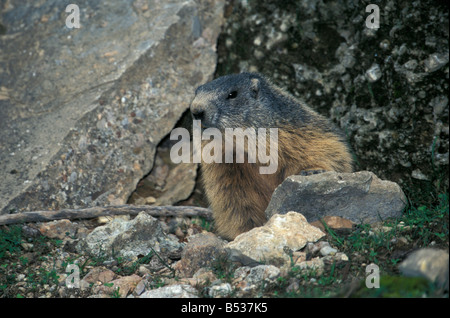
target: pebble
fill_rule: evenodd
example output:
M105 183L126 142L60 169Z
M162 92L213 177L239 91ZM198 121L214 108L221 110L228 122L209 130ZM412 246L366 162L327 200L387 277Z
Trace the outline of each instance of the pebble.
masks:
M381 78L382 74L380 66L378 64L374 63L366 72L365 75L369 82L375 82L379 80Z
M193 287L189 285L185 284L180 284L174 285L169 286L161 287L157 289L147 291L141 294L139 298L198 298L198 294L197 290Z
M320 253L322 256L333 255L337 253L338 251L330 246L324 246L324 247L320 249Z
M209 290L208 295L214 298L228 297L232 292L232 286L228 283L223 283L221 284L216 286L212 286Z
M307 261L306 261L296 264L300 269L307 272L311 272L314 271L317 275L321 275L323 273L325 265L323 259L318 257L317 257Z
M430 55L424 62L425 71L428 72L432 72L436 71L442 67L449 62L449 54L448 52L446 53L435 53Z

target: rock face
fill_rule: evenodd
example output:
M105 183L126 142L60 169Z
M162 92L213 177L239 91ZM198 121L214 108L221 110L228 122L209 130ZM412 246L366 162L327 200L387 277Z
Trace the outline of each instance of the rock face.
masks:
M52 0L44 3L21 1L5 4L0 13L0 45L2 58L0 70L0 171L0 214L28 210L53 209L125 203L139 180L151 170L156 146L170 131L187 108L197 86L211 79L216 63L215 43L222 24L223 0L193 1L132 1L116 0L101 4L85 0L77 1L80 13L80 28L68 28L65 23L70 12L65 13L66 5L60 1Z
M449 13L444 1L418 0L413 3L397 1L381 1L376 3L380 14L380 24L378 29L371 29L366 26L366 20L372 12L366 12L366 7L369 3L356 0L306 0L282 2L274 0L262 1L251 1L237 0L233 4L219 42L218 76L240 71L257 71L271 77L275 83L283 87L332 120L345 132L358 160L358 170L371 170L382 178L391 180L400 184L413 182L423 184L425 179L432 180L435 169L449 170L449 109L448 105L449 43ZM448 185L448 177L441 181Z
M152 252L159 253L159 257L166 258L172 254L181 254L184 244L178 242L178 239L173 235L168 235L164 233L158 220L150 216L142 211L136 218L130 221L125 221L122 219L116 219L106 225L95 228L88 236L77 245L77 249L81 252L85 252L98 257L122 257L126 259L136 259L139 255L145 256Z
M406 205L406 198L402 190L396 183L381 180L371 172L363 171L354 173L343 173L329 172L308 176L300 176L296 175L288 177L274 192L265 213L268 218L277 213L282 214L292 211L298 212L305 216L309 223L328 215L342 217L357 223L373 223L389 217L399 217Z
M289 264L292 252L299 250L305 246L309 242L314 242L325 235L322 231L311 225L306 221L305 217L298 213L293 212L289 212L284 215L273 215L270 219L264 226L255 228L239 235L231 242L224 247L231 249L235 249L241 252L245 255L257 261L261 261L267 264L278 265Z

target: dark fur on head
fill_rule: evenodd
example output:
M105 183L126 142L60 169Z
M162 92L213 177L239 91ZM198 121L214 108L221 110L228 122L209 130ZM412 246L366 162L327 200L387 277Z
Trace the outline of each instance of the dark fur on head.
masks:
M284 127L289 123L298 127L299 124L306 123L311 120L308 112L298 106L298 103L300 103L277 87L278 92L274 95L273 88L275 87L268 79L261 75L256 73L243 73L224 76L203 85L197 88L195 98L191 105L191 111L195 119L201 119L203 127L214 127L222 130L225 128L246 128L250 127L257 128L268 128L281 126Z

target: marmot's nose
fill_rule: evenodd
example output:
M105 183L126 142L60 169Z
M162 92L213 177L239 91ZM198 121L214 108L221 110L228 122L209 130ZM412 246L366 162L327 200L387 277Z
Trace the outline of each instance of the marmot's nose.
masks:
M194 109L196 110L191 110L192 115L195 120L203 120L204 118L204 111L200 109Z

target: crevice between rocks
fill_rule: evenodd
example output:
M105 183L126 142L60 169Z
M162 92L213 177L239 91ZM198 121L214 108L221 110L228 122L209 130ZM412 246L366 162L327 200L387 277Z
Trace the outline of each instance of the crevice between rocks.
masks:
M170 140L170 132L160 141L156 148L153 167L147 172L137 184L135 189L130 195L127 200L127 204L144 205L192 205L196 206L207 207L207 203L200 180L201 180L199 164L193 163L188 163L174 164L170 158L170 148L180 140ZM192 119L190 110L188 108L180 117L173 129L180 127L187 129L192 139Z

